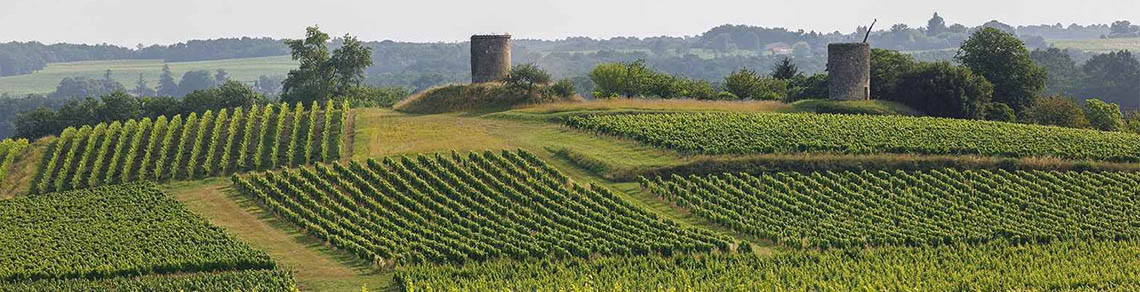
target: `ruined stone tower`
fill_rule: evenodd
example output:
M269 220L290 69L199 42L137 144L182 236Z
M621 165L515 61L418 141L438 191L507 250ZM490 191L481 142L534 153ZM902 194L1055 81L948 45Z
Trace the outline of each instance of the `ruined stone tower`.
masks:
M511 52L510 35L473 35L470 42L471 52L471 69L472 83L477 83L498 81L506 78L509 73L511 64Z
M868 43L833 43L828 45L828 58L827 69L829 76L829 97L833 100L865 100L870 99L870 66L871 49Z

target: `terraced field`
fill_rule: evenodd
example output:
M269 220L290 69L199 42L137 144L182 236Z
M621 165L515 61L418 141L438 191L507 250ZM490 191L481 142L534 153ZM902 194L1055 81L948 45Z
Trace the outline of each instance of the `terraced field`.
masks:
M566 124L572 127L603 134L631 138L648 144L689 153L711 154L786 153L821 152L855 154L886 153L968 155L1012 157L1048 156L1066 159L1129 162L1140 162L1140 135L1123 133L996 122L920 117L813 114L730 113L655 113L651 114L589 115L568 118Z

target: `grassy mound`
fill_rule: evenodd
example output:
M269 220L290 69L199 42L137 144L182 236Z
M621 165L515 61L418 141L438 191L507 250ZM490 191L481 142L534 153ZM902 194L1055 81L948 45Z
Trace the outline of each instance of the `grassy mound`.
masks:
M577 97L559 97L551 93L545 85L529 91L511 87L500 83L479 83L477 84L448 85L432 88L415 94L393 106L395 110L408 113L427 114L450 112L475 112L501 110L509 109L519 105L572 100Z

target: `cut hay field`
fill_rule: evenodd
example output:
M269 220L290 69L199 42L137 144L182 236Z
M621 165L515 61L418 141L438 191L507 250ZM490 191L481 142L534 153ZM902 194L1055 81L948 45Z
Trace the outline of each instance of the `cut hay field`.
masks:
M1074 49L1087 51L1095 53L1104 53L1122 50L1129 50L1135 52L1140 51L1140 38L1121 38L1117 39L1091 39L1069 40L1050 40L1049 42L1054 46L1061 49Z
M152 88L156 87L164 64L163 60L117 60L58 63L49 64L45 69L32 74L0 77L0 92L16 95L33 94L48 94L54 91L60 80L67 77L102 78L107 70L112 70L112 78L129 88L134 88L140 73ZM222 68L229 74L231 79L250 84L261 76L285 75L288 71L297 67L297 63L288 56L264 57L185 62L168 62L177 82L186 71L207 70L212 72Z

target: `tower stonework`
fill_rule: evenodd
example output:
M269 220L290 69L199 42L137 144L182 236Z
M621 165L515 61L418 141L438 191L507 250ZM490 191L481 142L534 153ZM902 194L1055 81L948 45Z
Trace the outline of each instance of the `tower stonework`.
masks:
M498 81L505 79L509 74L511 63L511 52L510 35L473 35L470 42L471 52L471 69L472 83L478 83Z
M829 76L829 97L833 100L870 100L870 66L871 49L868 43L833 43L828 45L828 58L827 69Z

